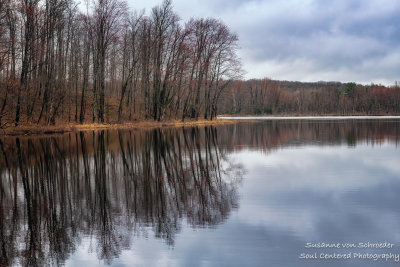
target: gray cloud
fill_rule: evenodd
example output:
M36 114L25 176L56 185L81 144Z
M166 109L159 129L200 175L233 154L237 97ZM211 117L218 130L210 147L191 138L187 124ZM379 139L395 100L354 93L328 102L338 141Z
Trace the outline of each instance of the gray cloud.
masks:
M214 17L222 19L234 31L239 34L241 49L240 53L248 78L267 78L308 81L327 80L354 81L363 83L378 82L389 84L400 79L400 2L396 0L372 0L368 1L358 0L290 0L286 1L270 0L207 0L197 1L174 0L173 4L177 13L185 20L191 17ZM129 0L132 7L140 9L145 7L148 11L155 5L161 2L156 0Z

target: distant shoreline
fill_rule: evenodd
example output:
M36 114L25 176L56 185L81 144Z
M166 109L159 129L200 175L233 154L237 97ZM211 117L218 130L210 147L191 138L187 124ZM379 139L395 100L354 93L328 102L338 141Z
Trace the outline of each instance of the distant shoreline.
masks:
M329 115L325 116L321 115L315 116L305 116L301 115L301 116L286 115L254 116L255 115L247 116L232 116L222 115L217 117L218 120L344 120L367 119L400 119L400 116L396 116L392 115L388 116L384 115L346 115L342 116L338 115Z

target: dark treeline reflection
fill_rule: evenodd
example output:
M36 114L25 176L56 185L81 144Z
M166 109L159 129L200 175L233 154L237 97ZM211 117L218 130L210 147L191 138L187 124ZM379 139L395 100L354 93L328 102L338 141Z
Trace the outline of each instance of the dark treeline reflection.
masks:
M264 121L235 124L219 128L220 145L227 148L230 151L245 148L267 151L284 146L303 145L307 144L326 145L335 145L346 144L353 147L359 143L380 144L384 142L392 142L396 144L400 143L400 120L298 120L268 120Z
M36 137L7 137L0 140L0 266L15 264L29 266L56 265L63 264L85 239L90 238L93 250L101 260L109 263L123 251L131 248L134 237L152 234L174 246L175 235L183 226L202 227L212 227L224 221L233 209L238 207L237 187L242 177L244 167L232 160L230 153L243 147L265 151L269 151L279 147L306 144L328 145L345 144L351 146L366 142L373 144L388 142L398 143L400 136L400 121L370 120L330 121L289 121L266 121L254 123L243 123L213 127L174 129L161 129L149 131L117 131L83 132L42 138Z
M221 223L238 204L237 186L242 174L242 167L229 162L223 150L217 142L217 129L212 127L185 129L168 129L148 131L120 131L89 133L74 133L64 136L41 138L12 138L0 140L0 202L0 266L16 264L34 266L62 264L78 246L84 237L95 239L97 257L108 262L120 255L121 251L129 248L135 235L139 235L148 229L152 229L157 237L164 239L168 244L173 245L175 235L180 229L183 222L195 227L212 226Z

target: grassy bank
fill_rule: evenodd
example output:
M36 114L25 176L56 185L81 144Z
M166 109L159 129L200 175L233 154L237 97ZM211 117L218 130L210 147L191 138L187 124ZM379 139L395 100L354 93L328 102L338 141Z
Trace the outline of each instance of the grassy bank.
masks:
M201 126L216 125L237 123L236 121L230 120L189 120L185 121L166 121L162 122L152 121L143 121L119 123L88 123L84 124L72 123L59 123L56 125L25 124L17 127L13 126L6 127L0 131L0 135L10 135L14 136L19 135L30 135L53 134L71 132L116 129L148 129L162 127L174 127L197 126Z

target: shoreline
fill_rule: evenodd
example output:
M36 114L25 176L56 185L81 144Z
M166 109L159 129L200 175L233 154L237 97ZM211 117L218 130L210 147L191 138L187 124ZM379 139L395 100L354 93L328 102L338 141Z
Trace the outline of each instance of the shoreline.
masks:
M4 129L0 129L0 137L11 136L22 136L41 135L62 134L71 132L92 131L119 129L149 129L169 127L182 127L205 126L229 124L234 124L246 121L247 122L263 120L345 120L368 119L400 119L400 116L392 115L309 115L297 114L269 115L265 116L261 115L256 116L252 115L233 116L224 114L218 116L212 121L203 119L199 120L188 120L183 122L179 120L165 121L143 121L115 123L86 123L82 124L76 123L61 123L58 125L49 125L25 124L17 127L11 126Z
M183 121L166 121L162 122L154 121L143 121L120 123L86 123L82 124L76 123L62 123L58 125L46 125L28 124L17 126L11 126L4 129L0 129L0 136L18 136L41 135L62 134L71 132L92 131L122 129L144 129L142 130L169 127L182 127L205 126L229 124L234 124L239 122L237 120L219 119L214 120L199 120L195 121L193 120Z
M253 120L349 120L376 119L374 120L381 119L400 119L400 115L271 115L265 116L261 115L257 116L252 115L238 116L234 116L222 115L217 117L217 119L222 120L250 121Z

